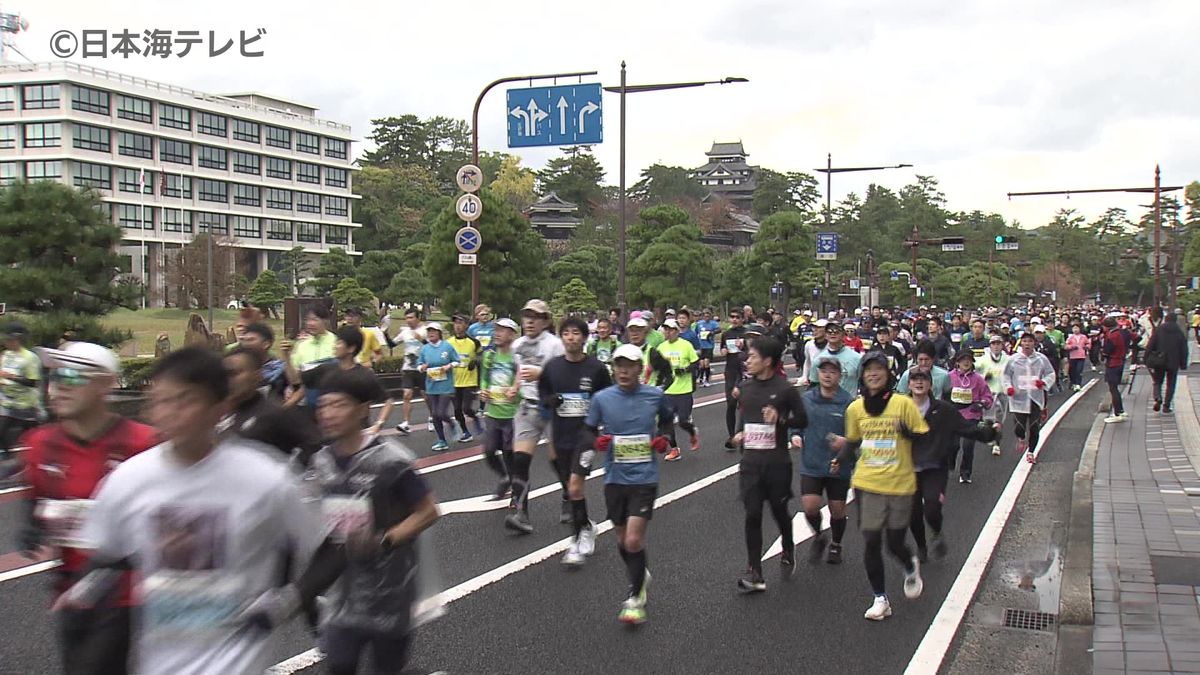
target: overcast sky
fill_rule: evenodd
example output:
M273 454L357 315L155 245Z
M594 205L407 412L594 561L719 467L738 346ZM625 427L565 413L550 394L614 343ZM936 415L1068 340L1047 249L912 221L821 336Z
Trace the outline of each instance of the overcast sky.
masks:
M1046 223L1059 207L1074 207L1091 218L1113 205L1138 213L1147 196L1115 195L1006 199L1008 191L1151 185L1155 163L1163 164L1164 184L1184 184L1200 176L1200 69L1192 62L1194 26L1200 25L1199 0L824 0L716 2L522 0L509 2L224 1L193 2L9 0L2 9L23 14L31 23L16 45L35 62L53 60L49 37L58 30L193 29L228 34L265 28L262 59L192 52L187 58L74 59L82 63L217 93L257 90L316 105L319 116L351 124L357 138L366 139L372 118L408 113L469 118L474 99L484 84L504 75L595 69L604 85L617 85L621 59L628 61L630 84L746 77L750 83L641 94L628 98L628 181L652 162L697 167L713 141L742 141L754 164L785 171L816 169L831 152L835 166L911 163L916 168L834 177L834 200L873 181L897 190L919 173L937 177L952 209L993 210L1028 227ZM505 95L498 88L485 100L481 117L481 148L505 150ZM612 185L618 178L618 106L615 94L605 95L605 142L596 149ZM538 169L557 149L515 151Z

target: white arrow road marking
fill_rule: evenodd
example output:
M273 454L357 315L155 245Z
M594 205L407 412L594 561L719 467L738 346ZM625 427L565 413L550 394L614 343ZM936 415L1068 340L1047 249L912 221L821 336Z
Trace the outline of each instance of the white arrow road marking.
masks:
M523 135L528 136L532 135L530 131L529 114L518 106L513 108L509 114L519 120L524 119L524 129L525 133Z
M585 133L585 116L600 109L600 107L595 103L590 101L579 111L579 119L578 130L580 134Z
M794 536L794 544L798 545L813 537L813 533L809 530L803 509L794 516L792 523L793 533L801 530L807 533L803 536ZM782 537L777 537L762 558L764 562L782 553ZM822 520L821 531L827 530L830 526L830 513L827 505L820 510ZM848 495L846 503L848 505L854 501L855 495L852 489Z
M559 111L560 133L564 135L567 133L566 126L566 111L569 106L564 96L560 96L557 106Z

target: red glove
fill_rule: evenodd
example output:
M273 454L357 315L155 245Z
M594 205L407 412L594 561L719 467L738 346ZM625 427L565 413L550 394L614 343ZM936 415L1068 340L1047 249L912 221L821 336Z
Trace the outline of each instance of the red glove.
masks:
M594 448L600 452L607 452L612 444L613 436L610 434L605 434L597 437L594 443Z
M1044 388L1045 387L1045 383L1044 381L1040 379L1036 379L1034 382L1035 387L1040 390Z
M1011 397L1015 395L1015 389L1012 387L1008 387L1006 391L1007 395Z
M1045 423L1047 421L1048 417L1048 410L1044 409L1040 411L1040 421L1041 423Z
M670 443L668 437L660 435L651 440L651 448L656 452L660 454L666 453L670 448Z

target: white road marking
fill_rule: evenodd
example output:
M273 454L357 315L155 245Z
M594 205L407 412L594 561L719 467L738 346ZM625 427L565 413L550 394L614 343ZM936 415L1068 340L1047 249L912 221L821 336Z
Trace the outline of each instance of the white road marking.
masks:
M1020 460L980 533L952 587L905 670L905 675L936 675L950 647L965 614L973 600L1000 537L1025 483L1034 465ZM1099 380L1093 379L1064 403L1050 418L1042 432L1041 441L1035 455L1039 454L1056 427L1075 405Z
M28 486L18 486L2 489L0 489L0 495L3 495L23 491L28 489Z
M460 513L469 513L506 509L509 503L508 499L493 499L491 495L480 496L439 503L438 508L441 515ZM529 493L528 498L533 499L562 490L561 483L556 482L533 490ZM605 474L605 469L601 467L587 476L585 480L590 480Z
M317 648L312 648L300 654L287 659L268 668L264 671L264 675L289 675L318 664L323 660L324 654Z
M804 511L800 510L794 517L792 522L793 534L799 530L807 533L802 536L794 536L794 544L798 545L812 538L813 534L808 526ZM782 537L777 537L762 558L763 562L782 554ZM823 506L820 511L822 519L821 532L829 529L831 520L828 506ZM855 500L855 492L850 489L846 502L847 506Z
M0 582L4 582L54 569L58 567L62 564L60 560L50 560L22 567L5 572L0 573Z

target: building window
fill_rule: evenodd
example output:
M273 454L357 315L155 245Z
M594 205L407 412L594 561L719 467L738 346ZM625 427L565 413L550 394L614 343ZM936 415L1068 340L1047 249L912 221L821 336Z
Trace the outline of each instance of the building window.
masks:
M282 179L291 181L292 177L290 160L268 157L266 164L266 175L269 177Z
M293 225L291 221L276 219L266 219L266 238L272 240L293 241Z
M233 127L233 136L234 140L258 144L260 141L260 127L258 123L239 119L235 119Z
M110 138L110 131L105 128L75 123L73 131L73 146L76 148L108 153L111 149Z
M251 238L260 238L262 234L260 219L256 217L240 216L232 216L233 231L235 236Z
M190 233L193 231L192 222L192 212L179 209L164 209L162 219L162 229L166 232L181 232Z
M107 116L110 112L110 96L108 92L78 85L73 85L72 104L73 109Z
M0 125L0 149L11 149L16 148L17 142L17 129L15 124Z
M28 123L24 125L24 147L28 148L51 147L61 147L61 123L55 122L53 123Z
M15 109L15 89L11 86L0 87L0 111L11 111Z
M270 209L292 211L292 194L290 190L274 188L266 188L266 207Z
M223 203L228 203L228 189L225 181L205 179L197 179L197 184L198 200Z
M138 229L153 230L153 207L143 207L139 205L135 205L117 204L116 209L117 221L120 226L126 229ZM141 217L144 211L144 219Z
M118 191L138 194L140 173L138 169L121 168L117 168L117 177ZM153 194L154 176L149 171L146 175L145 184L141 191L145 194Z
M40 84L36 85L24 85L23 90L23 108L27 110L36 109L57 109L60 104L60 86L56 84Z
M228 227L226 214L222 214L205 212L196 213L197 231L201 233L211 232L220 235L228 235Z
M161 126L166 127L190 131L191 129L191 112L189 109L164 103L159 103L159 122Z
M325 185L331 187L346 188L348 184L348 171L344 169L333 168L325 167Z
M226 117L217 114L201 111L197 111L196 116L197 131L203 134L222 137L223 138L227 137L227 129L228 121Z
M282 148L292 150L291 131L287 129L271 126L266 126L266 143L268 146Z
M223 170L227 170L227 153L225 149L200 145L197 149L197 164L199 167Z
M302 192L297 192L295 202L297 212L314 213L320 214L321 210L321 198L319 194Z
M347 159L348 142L339 139L327 138L326 141L325 155L330 158Z
M325 226L325 240L326 244L345 245L349 244L349 227L341 226Z
M191 177L179 175L166 174L166 186L162 191L163 196L167 197L187 199L191 199L193 195L192 188L192 181Z
M161 162L169 162L190 165L192 164L192 148L190 143L172 140L163 138L160 142L159 154Z
M296 132L296 148L299 152L303 152L311 154L320 154L320 138L318 135L304 132Z
M62 161L28 161L25 165L25 176L30 181L43 179L48 180L57 180L62 178L63 172Z
M126 132L119 132L118 137L118 152L122 155L149 159L153 160L153 138L149 135Z
M75 161L73 168L73 184L78 187L111 190L112 186L111 173L111 167L104 165Z
M296 240L301 242L318 243L321 241L321 227L318 223L304 222L298 222L296 225Z
M348 199L344 197L337 197L325 196L325 211L326 215L337 216L348 216Z
M232 151L233 172L256 175L261 175L261 161L258 155L251 153L236 151Z
M152 123L151 103L149 100L123 95L117 95L117 114L118 118L147 123Z
M0 185L9 185L16 181L19 177L19 168L16 162L7 162L3 163L0 163Z
M261 206L260 191L259 186L236 183L234 186L233 203L237 205L256 207Z
M304 162L296 162L296 181L301 182L315 184L320 184L320 168L318 165Z

